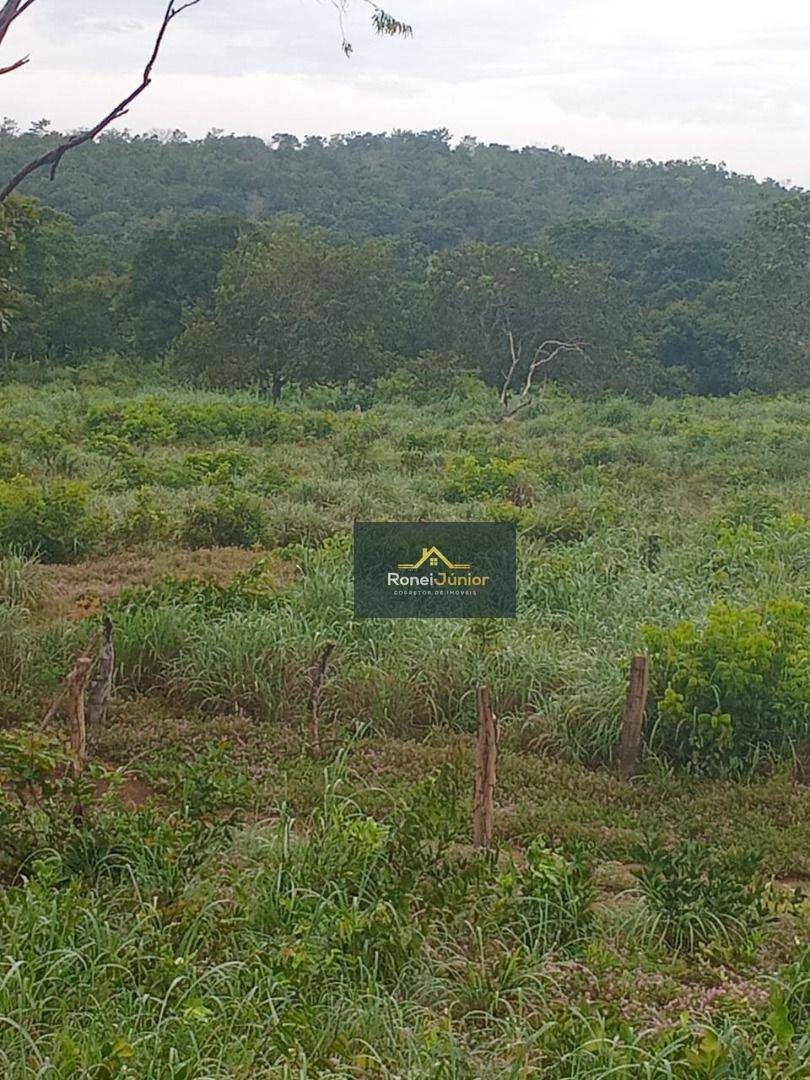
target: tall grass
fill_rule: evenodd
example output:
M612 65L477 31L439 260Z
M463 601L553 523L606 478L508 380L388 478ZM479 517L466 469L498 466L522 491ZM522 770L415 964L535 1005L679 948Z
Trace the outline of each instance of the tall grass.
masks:
M325 1076L548 1075L567 1077L698 1075L721 1064L723 1076L802 1076L807 1042L806 970L799 962L787 968L758 1005L740 1004L678 1016L671 1008L656 1026L627 1022L620 1010L637 1004L637 987L613 988L622 1007L583 1003L582 979L594 977L610 948L610 931L598 914L589 866L579 854L532 844L523 860L476 853L463 845L467 809L460 777L448 767L415 783L406 797L388 797L389 813L380 820L364 815L340 761L325 773L322 800L306 818L296 821L282 805L273 824L234 830L210 805L198 805L194 821L173 809L95 809L78 833L62 836L61 849L32 852L21 883L0 892L0 1065L4 1076L131 1075L141 1077Z
M36 558L32 558L15 551L0 555L0 605L16 606L29 609L35 607L42 598L45 586L43 571Z

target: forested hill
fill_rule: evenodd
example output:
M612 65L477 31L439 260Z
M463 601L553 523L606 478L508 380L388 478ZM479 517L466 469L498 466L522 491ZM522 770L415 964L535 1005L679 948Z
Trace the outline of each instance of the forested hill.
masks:
M558 149L527 148L516 150L466 139L454 147L446 130L417 133L357 134L299 140L291 135L276 135L272 140L217 134L191 141L181 133L160 137L110 133L63 160L56 184L41 173L28 181L23 191L69 213L83 231L114 237L124 235L133 221L199 212L227 212L256 219L287 213L346 237L402 236L436 250L475 240L513 244L533 243L548 226L574 217L634 220L674 239L706 236L729 237L745 230L753 214L788 194L785 188L770 180L760 182L704 161L622 162L601 156L589 161ZM7 176L58 139L43 123L24 135L8 120L0 128L0 175Z

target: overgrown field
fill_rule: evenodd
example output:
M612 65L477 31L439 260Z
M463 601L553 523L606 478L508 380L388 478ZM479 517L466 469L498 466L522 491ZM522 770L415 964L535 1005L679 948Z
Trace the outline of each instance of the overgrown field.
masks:
M88 380L0 390L0 1021L0 1070L5 1076L810 1077L810 810L806 778L810 714L810 402L808 397L579 402L551 389L512 423L498 423L491 392L465 377L437 387L394 376L371 388L312 389L279 405L251 396L99 388ZM519 618L513 622L353 621L350 531L353 520L514 520L519 534ZM92 644L102 609L114 620L117 657L114 703L106 723L89 734L95 767L81 782L70 777L60 723L38 726L75 656ZM486 856L470 848L474 688L488 683L503 727L495 827L498 850ZM627 785L615 779L614 759L629 656L648 652L653 670L642 775ZM326 758L310 760L303 735L311 666L329 640L337 644L321 702Z

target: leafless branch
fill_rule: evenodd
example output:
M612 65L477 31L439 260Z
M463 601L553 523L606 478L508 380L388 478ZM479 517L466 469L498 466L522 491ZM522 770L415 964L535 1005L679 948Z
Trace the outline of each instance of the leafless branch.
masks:
M25 11L35 0L25 0L25 3L20 0L7 0L0 9L0 44L2 43L11 25L17 17Z
M66 153L96 138L104 129L127 113L132 102L148 88L152 80L152 73L170 23L185 10L196 5L201 0L189 0L178 5L174 0L169 0L140 82L136 87L96 124L87 130L77 133L28 163L14 175L0 191L0 202L4 201L28 176L42 168L48 167L52 180ZM17 0L8 0L0 14L0 43L12 21L35 0L27 0L23 5Z
M511 326L507 326L506 333L510 351L511 364L509 369L505 376L500 397L500 402L503 415L508 411L508 401L511 390L512 380L521 360L522 352L522 342L516 344L514 335Z
M168 0L152 51L138 86L91 128L75 134L28 163L13 176L0 191L0 202L4 201L29 175L48 166L52 180L66 153L96 138L106 127L126 114L132 102L146 90L151 82L152 72L170 22L184 11L198 4L201 0ZM373 10L372 21L378 35L412 37L413 31L410 25L400 21L381 8L372 0L363 0ZM36 0L5 0L0 10L0 45L14 20L33 4ZM331 0L338 13L343 52L349 57L353 50L345 34L343 16L351 0ZM29 61L28 56L0 69L0 75L19 69Z
M527 369L526 376L515 405L509 403L514 391L512 381L520 362L520 342L516 350L512 329L506 328L512 362L508 373L503 383L500 398L502 420L511 420L521 410L530 404L534 380L539 369L548 365L563 353L576 352L585 355L586 342L578 340L567 341L550 339L543 342L537 347Z
M0 10L0 43L1 45L11 25L35 0L7 0ZM15 71L29 62L29 57L25 56L13 63L0 68L0 76Z
M26 56L11 64L4 67L0 68L0 76L14 71L29 63L30 57Z

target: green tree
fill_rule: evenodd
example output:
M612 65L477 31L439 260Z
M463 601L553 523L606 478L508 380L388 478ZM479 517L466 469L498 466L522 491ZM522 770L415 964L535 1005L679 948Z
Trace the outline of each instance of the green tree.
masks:
M599 262L609 266L616 275L629 282L638 278L640 268L661 242L661 238L647 225L641 222L603 218L573 218L550 226L546 231L545 240L555 255L567 261L584 260Z
M117 302L120 283L114 277L99 275L66 280L54 286L41 306L41 330L46 354L54 359L72 361L94 353L118 350L124 342Z
M433 256L428 273L428 290L434 332L438 346L458 353L488 384L499 387L502 416L508 419L529 403L536 383L548 377L604 389L616 382L611 370L618 364L622 348L631 346L634 321L626 294L603 267L593 264L566 265L547 253L527 248L477 244Z
M25 242L39 220L39 210L34 202L27 199L16 198L0 205L0 333L5 335L8 331L11 321L24 302L24 291L21 286L20 276L24 260Z
M728 243L714 235L674 240L662 240L647 256L639 268L637 287L639 293L657 305L683 299L694 299L715 283L728 280L732 275L728 262Z
M656 342L657 358L665 368L682 368L688 373L695 393L713 396L727 395L739 389L738 371L740 360L740 348L736 337L729 331L727 319L710 311L699 301L679 301L670 305L659 315Z
M123 306L132 318L133 343L137 352L147 357L158 356L180 332L182 311L207 301L215 284L226 254L234 248L241 231L246 228L246 223L235 215L212 214L198 216L173 224L150 229L144 232L135 249L129 281L123 297Z
M782 201L756 215L753 227L736 248L733 261L737 277L733 306L743 345L742 377L746 385L767 392L810 388L810 194L804 193Z
M232 387L256 385L279 396L284 383L291 380L306 382L369 379L384 372L391 362L402 332L400 296L404 280L396 269L392 245L376 240L357 245L331 243L322 235L284 226L261 237L244 238L226 259L210 304L192 313L173 352L179 369L211 385Z

